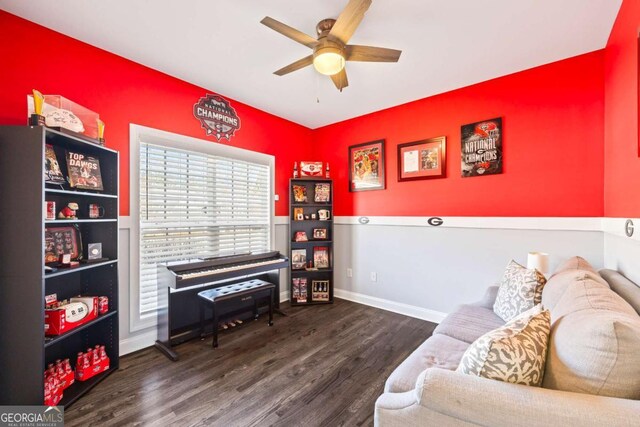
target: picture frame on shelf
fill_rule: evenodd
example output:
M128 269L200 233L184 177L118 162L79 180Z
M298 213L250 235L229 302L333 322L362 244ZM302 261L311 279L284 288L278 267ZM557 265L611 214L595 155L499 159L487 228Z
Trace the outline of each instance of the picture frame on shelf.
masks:
M329 248L325 246L316 246L313 250L313 255L314 267L318 269L326 269L330 268L329 252Z
M327 240L328 232L326 228L314 228L313 231L313 239L316 240Z
M299 220L304 219L304 209L301 207L297 207L293 208L293 219L295 220Z
M380 190L384 190L386 186L385 175L385 158L384 151L385 139L373 141L361 144L353 145L348 148L349 170L349 192Z
M294 202L297 203L306 203L308 199L307 198L307 189L305 185L293 185L293 192Z
M397 147L398 153L397 157L398 161L398 182L406 181L438 178L442 178L446 176L446 137L442 136L433 138L401 144Z
M61 255L69 254L71 260L77 260L81 259L83 255L82 250L82 241L79 227L75 225L60 227L49 227L45 228L45 255L44 260L45 264L57 263Z
M314 203L329 203L331 198L331 185L328 183L316 183L314 191Z
M306 249L292 249L291 254L291 266L292 270L302 270L306 268L307 260L307 253Z
M323 178L323 162L315 161L300 161L300 176L303 178Z
M304 242L308 241L308 237L305 231L297 231L295 232L294 241L297 242Z

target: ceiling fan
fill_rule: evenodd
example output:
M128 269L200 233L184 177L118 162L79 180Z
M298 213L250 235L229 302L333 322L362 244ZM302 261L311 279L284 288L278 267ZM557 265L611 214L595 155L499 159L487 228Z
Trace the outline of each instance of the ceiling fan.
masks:
M337 19L324 19L316 25L317 39L272 18L266 16L260 23L301 44L313 49L313 54L292 63L274 72L279 77L313 64L318 73L330 76L335 85L340 91L348 85L348 81L345 66L346 61L376 62L397 62L401 54L400 50L376 47L347 44L359 25L373 0L350 0Z

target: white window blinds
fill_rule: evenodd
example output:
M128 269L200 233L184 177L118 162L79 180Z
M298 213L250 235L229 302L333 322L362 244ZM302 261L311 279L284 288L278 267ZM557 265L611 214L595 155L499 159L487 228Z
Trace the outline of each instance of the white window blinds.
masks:
M204 256L217 256L268 249L270 240L270 167L266 164L255 163L203 153L183 150L147 143L140 141L140 314L150 314L157 309L157 264L165 262Z

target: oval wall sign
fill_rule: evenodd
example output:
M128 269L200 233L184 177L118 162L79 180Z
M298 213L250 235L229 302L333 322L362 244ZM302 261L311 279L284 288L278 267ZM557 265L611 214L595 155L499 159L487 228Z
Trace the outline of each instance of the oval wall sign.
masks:
M432 217L427 220L428 224L432 226L439 226L443 224L443 219L439 217Z

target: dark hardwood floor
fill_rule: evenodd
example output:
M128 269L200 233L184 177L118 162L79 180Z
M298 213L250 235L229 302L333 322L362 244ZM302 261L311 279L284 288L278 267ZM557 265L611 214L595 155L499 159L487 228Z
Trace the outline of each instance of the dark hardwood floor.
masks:
M221 333L219 349L211 350L211 338L188 342L177 347L180 357L178 362L171 362L152 347L121 358L121 369L106 379L65 413L66 426L102 425L213 426L350 426L373 425L374 400L382 393L384 381L396 366L432 333L435 324L343 300L336 299L335 304L306 307L292 307L282 304L289 317L275 316L275 325L268 328L264 314L259 320L243 326L241 330Z

